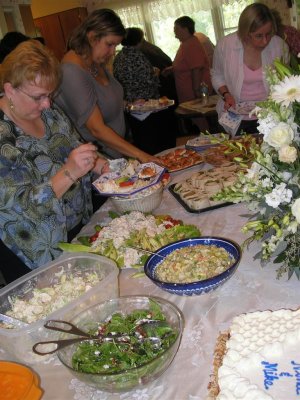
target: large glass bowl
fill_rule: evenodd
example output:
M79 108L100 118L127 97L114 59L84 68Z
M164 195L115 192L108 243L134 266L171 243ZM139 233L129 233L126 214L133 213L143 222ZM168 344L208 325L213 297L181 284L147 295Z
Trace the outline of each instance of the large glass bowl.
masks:
M182 314L178 308L168 301L157 297L137 296L124 296L101 303L87 309L73 318L70 322L74 324L85 331L89 331L98 327L99 322L103 322L116 312L120 312L126 315L137 309L148 309L150 298L159 304L168 324L178 333L176 340L170 347L158 356L150 361L138 367L121 371L117 373L86 373L75 370L72 365L72 357L78 344L72 345L58 351L58 356L60 360L70 371L79 380L98 389L109 392L121 392L128 391L136 387L145 385L156 379L168 368L175 356L179 347L182 335L184 323ZM61 334L61 339L69 338L70 334Z
M199 295L211 292L227 281L235 272L239 264L241 257L241 250L239 245L228 239L217 237L197 237L199 238L185 239L181 240L162 247L156 251L153 255L148 258L144 267L145 274L152 280L152 282L164 290L173 294L188 296ZM230 267L225 271L214 277L207 279L190 283L171 283L162 281L157 277L156 270L162 260L161 256L166 256L175 250L181 248L194 246L196 245L205 245L209 246L213 245L224 248L230 255L234 261Z

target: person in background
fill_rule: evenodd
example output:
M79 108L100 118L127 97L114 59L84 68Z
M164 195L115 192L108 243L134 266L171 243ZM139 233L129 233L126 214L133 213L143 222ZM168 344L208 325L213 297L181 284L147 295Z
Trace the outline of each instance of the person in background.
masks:
M179 103L195 99L201 96L201 83L204 82L209 88L210 93L212 88L209 67L209 61L205 51L202 45L195 35L195 23L189 16L184 16L175 20L174 27L175 36L181 43L177 52L172 66L165 69L164 73L167 74L173 72L175 79L176 87Z
M38 40L41 44L46 45L46 43L44 37L40 36L38 36L32 39Z
M145 55L150 62L152 66L162 70L167 67L172 65L172 61L170 57L165 53L157 46L151 43L145 39L143 30L137 27L129 28L131 35L136 35L136 42L137 40L139 50Z
M16 46L22 42L23 42L30 39L29 37L20 32L16 31L12 31L7 33L6 33L0 42L0 63L2 63L4 59L12 50L16 48Z
M116 78L122 85L124 92L124 97L126 101L132 102L138 99L159 99L159 81L157 71L140 50L139 47L140 39L131 28L127 28L125 36L121 43L123 47L122 48L115 57L113 64L113 73Z
M286 25L282 23L282 20L280 14L277 10L273 9L271 9L273 15L274 15L277 26L277 30L276 34L282 38L287 44L289 48L290 54L292 55L299 61L300 55L299 57L300 51L300 34L299 30L292 26Z
M212 92L212 87L210 73L209 61L204 48L195 35L195 23L193 19L187 16L183 16L175 20L174 27L175 36L181 43L177 52L172 66L165 69L162 74L166 76L172 72L174 75L177 94L179 103L190 101L202 97L201 83L207 84L209 94ZM202 131L208 130L209 128L206 118L193 118L193 123Z
M172 74L168 76L163 76L160 72L166 68L172 65L172 61L170 57L165 53L157 46L151 43L145 39L143 30L137 27L133 27L129 28L131 37L137 36L135 40L137 44L137 48L142 52L149 61L151 65L159 70L159 78L160 84L159 89L160 97L165 96L175 101L176 105L178 103L176 90L174 78Z
M123 91L122 87L119 83L109 72L105 67L106 64L114 54L116 46L120 44L125 34L125 29L119 17L111 9L98 9L91 13L72 33L68 42L68 51L62 59L62 80L55 101L65 112L73 122L83 138L87 141L96 142L102 152L113 158L117 158L124 155L136 158L142 162L151 161L152 157L125 140L126 128L124 114Z
M48 49L36 40L29 40L18 45L4 60L0 67L0 87L2 94L0 101L0 262L0 268L6 282L8 283L58 257L61 253L57 243L69 241L76 235L92 214L91 173L107 172L107 161L97 156L97 148L91 143L82 144L70 121L60 109L51 107L51 98L60 80L60 64Z
M122 50L116 55L113 65L113 73L123 87L125 101L132 102L139 100L159 99L160 95L159 90L159 81L157 73L155 69L139 48L141 37L137 35L135 30L128 28L125 37L122 41ZM128 120L134 143L145 151L151 154L155 154L166 149L176 146L176 138L177 122L175 118L173 110L167 109L152 113L142 120L128 112Z
M217 106L217 110L219 117L219 121L225 111L241 102L255 102L263 100L267 98L269 91L264 72L264 67L271 64L277 58L281 58L288 59L288 47L280 37L275 35L276 29L276 23L273 15L268 7L259 3L253 3L245 8L241 14L239 20L237 32L230 34L218 41L214 52L212 72L212 82L215 90L220 96ZM247 133L257 133L257 120L255 116L251 118L245 115L238 129L237 134L243 130Z
M213 56L215 46L214 45L211 41L208 36L201 32L195 32L194 34L200 42L202 45L205 51L209 61L209 65L210 67L212 66Z

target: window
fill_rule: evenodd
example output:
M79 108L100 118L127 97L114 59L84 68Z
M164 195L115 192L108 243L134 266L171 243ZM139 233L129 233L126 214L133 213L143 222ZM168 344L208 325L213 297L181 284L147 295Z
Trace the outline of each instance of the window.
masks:
M120 16L126 27L133 26L138 26L144 29L146 38L154 43L173 59L180 44L174 35L174 21L183 14L176 17L157 17L157 19L152 17L147 17L148 13L146 9L148 4L146 2L141 5L134 6L134 13L130 19L130 7L115 8L115 10ZM219 38L232 32L237 29L238 21L241 12L247 5L253 3L255 0L235 0L218 7L211 10L195 12L186 14L195 20L195 28L196 32L202 32L207 35L214 44L216 43ZM141 18L137 24L137 14Z
M244 8L248 5L254 2L253 0L245 0L241 2L236 2L235 6L233 8L231 4L225 5L225 4L221 6L222 23L223 27L223 36L224 36L237 30L239 17Z
M164 20L156 21L152 21L151 26L153 34L155 44L158 46L173 59L174 59L179 44L178 39L175 38L174 33L174 20L177 19L172 17ZM211 40L214 44L216 42L212 14L210 11L202 11L197 13L188 15L195 20L195 28L196 32L202 32L206 34Z

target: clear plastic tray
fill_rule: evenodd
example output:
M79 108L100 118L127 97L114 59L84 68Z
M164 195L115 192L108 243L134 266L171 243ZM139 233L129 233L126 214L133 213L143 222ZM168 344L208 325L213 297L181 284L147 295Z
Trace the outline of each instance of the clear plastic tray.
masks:
M84 276L89 273L96 272L102 280L86 292L55 311L46 317L26 326L9 329L0 327L0 346L12 355L15 360L21 361L32 364L38 362L43 362L47 356L40 357L32 352L32 347L36 342L54 339L58 337L58 333L53 331L48 330L43 327L46 320L51 319L67 320L72 318L84 309L108 299L119 297L118 275L119 270L115 263L107 258L98 255L83 253L67 253L56 260L27 274L6 286L0 290L0 313L5 314L11 309L11 300L16 297L19 297L27 300L31 298L36 287L40 289L50 287L59 282L61 274L65 274L67 279L71 276Z

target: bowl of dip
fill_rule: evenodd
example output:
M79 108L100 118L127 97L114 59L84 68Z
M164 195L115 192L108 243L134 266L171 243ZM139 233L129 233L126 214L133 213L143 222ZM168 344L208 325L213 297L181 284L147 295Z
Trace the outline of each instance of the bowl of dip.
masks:
M225 283L235 272L239 264L241 257L241 249L239 245L232 241L226 238L205 236L191 239L184 239L162 247L149 257L145 264L144 269L146 276L155 284L162 289L173 294L189 296L208 293Z

